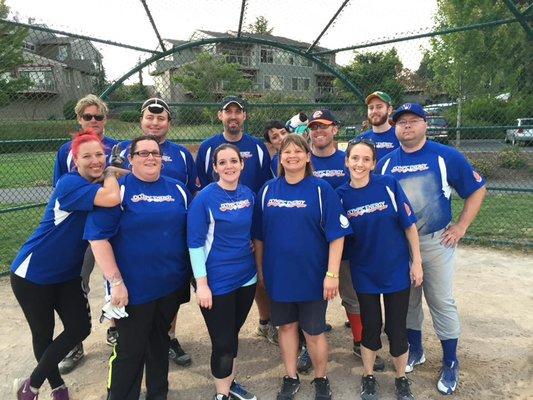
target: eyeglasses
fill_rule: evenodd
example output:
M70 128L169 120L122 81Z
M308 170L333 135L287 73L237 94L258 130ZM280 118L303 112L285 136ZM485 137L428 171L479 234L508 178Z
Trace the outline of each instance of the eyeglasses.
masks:
M368 139L360 137L356 137L358 138L351 139L348 143L349 145L353 145L357 144L362 143L366 144L375 148L375 143L372 139Z
M85 121L88 122L92 120L93 118L97 121L103 121L105 117L105 115L101 115L99 114L95 115L91 114L84 114L80 117Z
M421 119L416 119L414 120L403 120L396 122L396 126L397 125L401 127L404 127L408 125L410 126L418 123L425 120Z
M133 155L137 155L142 158L146 158L150 156L151 155L155 158L161 158L162 156L162 154L158 151L154 151L140 150L142 151L137 151L132 153Z
M329 127L333 125L334 124L325 125L327 124L314 124L310 126L308 126L308 129L312 131L321 130L325 130L329 128Z

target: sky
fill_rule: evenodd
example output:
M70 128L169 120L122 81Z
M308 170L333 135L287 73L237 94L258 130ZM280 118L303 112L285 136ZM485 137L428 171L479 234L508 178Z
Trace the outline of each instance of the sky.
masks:
M10 18L16 17L21 22L27 22L29 18L34 18L36 23L44 23L51 28L151 49L157 49L158 41L140 0L94 0L90 2L71 0L5 0L11 11ZM351 0L317 45L333 49L428 31L432 28L434 15L437 9L436 0L383 0L377 1ZM200 29L222 32L238 29L242 0L146 0L162 38L188 40L194 31ZM258 16L266 17L275 35L312 43L341 5L344 0L248 0L243 25L252 24ZM107 45L95 44L103 55L108 81L116 80L136 65L139 59L145 60L149 54ZM427 38L394 44L405 67L416 70L421 60L421 49L430 46ZM337 53L336 63L343 65L349 63L353 57L353 51ZM388 50L393 45L387 45L358 51L375 51ZM144 71L145 83L152 83L148 71ZM135 82L131 78L128 83Z

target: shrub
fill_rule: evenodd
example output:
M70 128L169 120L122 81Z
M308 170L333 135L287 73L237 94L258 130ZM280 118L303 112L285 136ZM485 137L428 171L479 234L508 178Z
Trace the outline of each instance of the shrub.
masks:
M521 151L516 147L508 147L498 152L498 162L499 166L506 168L513 169L519 169L523 168L527 165L525 156L522 151Z
M139 122L140 118L140 115L139 111L133 110L126 110L121 113L119 118L121 121L128 122Z
M495 173L495 164L490 160L481 158L477 158L477 159L470 160L470 161L474 168L476 172L478 172L482 177L487 178L493 177Z
M63 115L66 120L75 120L76 118L75 107L77 103L78 102L74 99L69 99L71 100L66 101L64 105L63 106Z

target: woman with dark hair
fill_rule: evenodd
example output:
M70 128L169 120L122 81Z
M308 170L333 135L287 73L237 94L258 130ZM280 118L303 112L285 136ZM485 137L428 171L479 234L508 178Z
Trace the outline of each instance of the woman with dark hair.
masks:
M283 140L288 134L284 124L278 120L272 120L268 121L263 130L263 135L265 142L270 144L275 151L275 153L272 157L271 162L271 168L273 176L277 176L279 167L279 151Z
M168 330L178 307L178 301L188 291L191 273L186 244L186 219L190 195L184 184L177 180L161 175L162 153L156 137L147 135L132 140L129 158L132 173L120 180L122 199L120 206L109 209L97 209L88 216L84 237L90 242L97 262L110 286L110 307L115 307L124 318L115 319L118 332L118 339L109 363L108 399L139 400L143 372L146 367L147 399L165 399L168 392L168 361L169 341Z
M300 382L297 373L297 358L299 347L298 326L303 330L314 367L316 399L331 399L330 383L326 375L328 345L324 332L326 328L325 317L327 302L338 294L338 276L344 240L344 236L351 233L350 226L337 196L329 183L312 175L311 152L304 137L291 133L283 141L280 151L280 172L279 177L267 182L259 192L255 209L254 240L259 279L264 285L271 300L271 316L273 324L279 327L279 345L286 372L277 400L292 399L299 388Z
M79 132L73 139L71 149L76 171L66 173L58 180L39 226L22 247L11 265L11 283L13 291L24 313L31 330L34 354L38 363L29 378L14 382L18 400L35 400L44 381L48 380L52 389L52 399L65 400L69 398L68 390L58 370L58 364L74 346L89 335L91 327L89 306L86 295L82 287L80 274L87 242L83 240L83 231L88 213L94 206L112 207L120 203L119 187L115 175L118 170L112 167L105 169L106 161L105 149L100 138L90 130ZM65 329L54 339L54 311L58 314Z
M346 211L353 233L346 251L349 257L352 282L359 301L363 334L361 348L364 371L361 383L361 399L366 400L374 400L378 398L376 381L373 375L373 368L377 352L381 347L382 312L380 299L383 294L385 314L385 331L389 339L390 351L396 371L395 387L397 400L406 400L413 399L405 372L408 354L406 319L409 302L410 285L420 286L423 276L418 235L415 224L416 220L410 204L399 183L392 176L382 176L371 174L376 165L376 148L371 140L358 138L349 143L346 152L346 166L350 173L350 181L336 189Z
M254 195L248 187L239 183L240 174L244 167L244 162L238 148L231 144L222 144L213 151L213 167L215 181L204 188L192 202L188 216L188 246L194 274L197 284L197 300L206 323L212 344L211 371L215 381L216 393L213 400L228 400L229 398L243 400L256 400L255 396L234 380L238 347L238 334L246 319L254 299L257 277L251 242L251 231L254 201Z

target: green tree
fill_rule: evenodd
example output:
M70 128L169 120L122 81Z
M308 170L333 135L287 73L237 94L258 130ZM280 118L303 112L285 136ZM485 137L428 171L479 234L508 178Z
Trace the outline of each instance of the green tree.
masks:
M267 35L271 35L273 31L273 28L269 27L269 23L267 19L263 16L258 16L253 24L249 24L246 30L247 32L257 34Z
M17 78L12 75L16 67L24 63L23 54L23 44L28 32L26 28L16 28L0 21L0 106L4 106L10 103L13 96L19 91L31 86L31 82L26 78ZM9 13L9 9L5 3L5 0L0 0L0 18L6 18Z
M135 83L137 84L127 85L121 84L114 92L111 97L113 101L125 102L130 101L145 101L148 97L148 91L146 87L140 83Z
M231 63L227 63L223 57L217 57L209 53L205 52L199 54L195 62L183 66L178 70L178 74L174 77L174 81L182 86L185 92L189 93L194 99L202 101L217 101L226 94L240 93L249 90L252 86L252 82L243 76L238 64Z
M355 85L359 87L365 95L377 90L385 91L392 97L394 104L401 104L406 89L398 79L403 67L395 48L385 52L369 52L361 53L355 52L354 57L351 63L341 68L341 72L345 74ZM343 83L336 79L334 84L343 100L352 101L356 99L354 94L345 87Z

